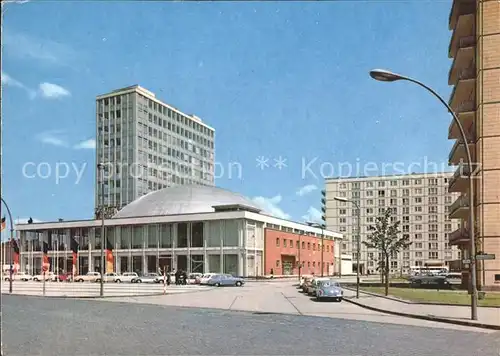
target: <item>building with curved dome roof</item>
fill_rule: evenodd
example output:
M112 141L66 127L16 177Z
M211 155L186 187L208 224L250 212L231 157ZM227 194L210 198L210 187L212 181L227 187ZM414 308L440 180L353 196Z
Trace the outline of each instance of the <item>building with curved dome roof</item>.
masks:
M300 273L331 274L340 272L338 244L342 234L270 216L249 199L240 194L212 186L174 186L155 191L142 196L124 207L112 217L104 221L105 231L104 247L107 258L106 271L147 273L165 269L169 271L181 269L191 273L226 273L240 276L295 275ZM101 219L74 221L42 222L15 225L19 238L21 270L30 273L38 273L41 268L44 243L48 248L48 254L52 259L51 270L72 272L72 246L77 252L75 269L81 274L91 271L100 271L101 233Z

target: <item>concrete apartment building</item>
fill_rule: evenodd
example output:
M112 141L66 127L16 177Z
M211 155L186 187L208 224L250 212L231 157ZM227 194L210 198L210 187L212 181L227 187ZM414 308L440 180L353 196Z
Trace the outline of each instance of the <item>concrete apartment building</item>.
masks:
M356 242L357 232L357 212L355 206L348 202L335 201L335 197L343 197L355 201L361 208L361 241L366 241L370 225L374 225L377 217L389 207L393 209L393 219L401 221L400 228L403 234L408 234L412 243L411 247L393 258L391 264L391 273L408 273L410 266L423 266L427 263L440 263L444 265L447 261L460 259L460 251L455 247L450 246L448 242L448 234L459 228L459 221L448 219L448 207L457 197L460 193L448 193L448 181L453 173L434 173L430 174L415 174L395 176L385 176L326 179L326 213L327 229L337 231L343 235L341 254L352 254L355 265L357 250ZM377 274L378 251L369 249L361 243L360 273Z
M155 94L137 85L134 85L97 96L96 101L96 119L97 125L96 162L105 164L104 205L118 210L143 195L173 185L214 185L214 138L215 130L193 115L188 115L156 98ZM100 172L96 171L96 209L100 206L101 196Z
M496 0L454 0L452 6L449 19L449 28L452 32L449 48L449 57L453 59L448 78L449 84L454 86L448 103L456 113L465 130L473 161L477 163L479 168L475 175L475 206L477 250L496 255L496 259L478 263L478 285L487 289L500 288L500 2ZM458 192L460 195L450 208L450 216L463 219L462 228L450 233L450 244L457 245L463 252L464 259L469 256L470 243L468 231L468 223L469 211L467 174L460 175L461 168L467 172L465 147L457 126L452 121L447 138L456 140L449 156L449 165L459 166L449 185L449 192ZM464 280L469 280L469 265L462 265Z

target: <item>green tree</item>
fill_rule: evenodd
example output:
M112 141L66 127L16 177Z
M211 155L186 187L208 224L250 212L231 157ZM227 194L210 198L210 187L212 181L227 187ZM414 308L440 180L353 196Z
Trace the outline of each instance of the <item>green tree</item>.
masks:
M374 249L380 252L382 259L379 263L379 268L381 268L385 286L385 295L388 295L389 287L389 280L390 262L391 256L395 255L403 249L408 248L411 244L408 235L400 235L401 231L399 229L400 221L391 222L392 212L391 208L387 208L382 216L377 217L375 224L368 228L371 232L366 241L362 243L369 248Z

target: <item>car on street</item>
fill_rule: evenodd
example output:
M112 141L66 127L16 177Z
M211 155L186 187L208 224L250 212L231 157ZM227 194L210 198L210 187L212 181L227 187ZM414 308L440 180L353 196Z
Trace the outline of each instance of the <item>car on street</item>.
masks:
M316 291L320 282L322 281L326 281L330 279L329 277L316 277L312 279L311 283L308 287L307 292L308 295L316 296Z
M57 280L60 282L71 282L72 280L72 274L70 273L61 273L57 276Z
M107 283L112 282L116 282L116 281L119 276L117 273L113 272L107 272L109 273L105 273L103 277L103 282ZM99 276L96 280L97 283L100 283L101 277L100 279L100 274Z
M135 272L125 272L115 277L114 283L132 283L133 280L138 277L138 274Z
M207 274L203 274L200 279L200 285L207 285L208 283L208 282L212 276L217 275L216 273L205 273Z
M131 283L159 283L163 281L163 276L160 275L156 273L146 273L146 274L139 276L136 277L131 280Z
M100 278L100 273L98 272L89 272L87 273L88 274L75 276L75 282L96 282L97 279Z
M308 289L312 282L313 277L311 276L306 276L301 286L301 289L303 293L307 293Z
M343 292L341 287L339 283L334 280L330 279L331 280L323 280L318 282L317 287L315 292L316 300L320 301L322 300L329 299L329 300L333 299L337 301L342 301L343 296Z
M415 287L419 287L423 285L430 285L443 286L443 287L450 284L450 282L448 281L446 276L443 276L427 274L428 275L422 275L410 277L409 280L410 286Z
M45 276L45 281L55 281L56 279L56 275L52 272L47 272L44 274L40 274L33 276L33 281L43 281Z
M230 275L226 274L215 274L210 277L206 284L212 286L220 287L223 286L235 286L239 287L243 285L245 283L244 279Z
M33 277L27 273L25 272L18 272L14 274L13 273L12 280L14 281L18 280L19 281L29 281L33 279ZM10 275L8 275L5 277L5 281L10 281Z
M203 275L202 273L193 273L189 274L187 281L188 284L200 284L201 279Z

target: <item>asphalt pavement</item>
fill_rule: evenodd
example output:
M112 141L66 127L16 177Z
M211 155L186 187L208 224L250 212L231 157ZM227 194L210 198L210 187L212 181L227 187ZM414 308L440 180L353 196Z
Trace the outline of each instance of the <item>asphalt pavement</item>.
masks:
M386 324L363 321L293 315L260 314L220 310L123 303L111 303L99 300L82 300L3 295L2 339L5 355L222 355L355 355L364 356L385 355L452 356L465 354L487 356L498 356L500 335L421 327Z

